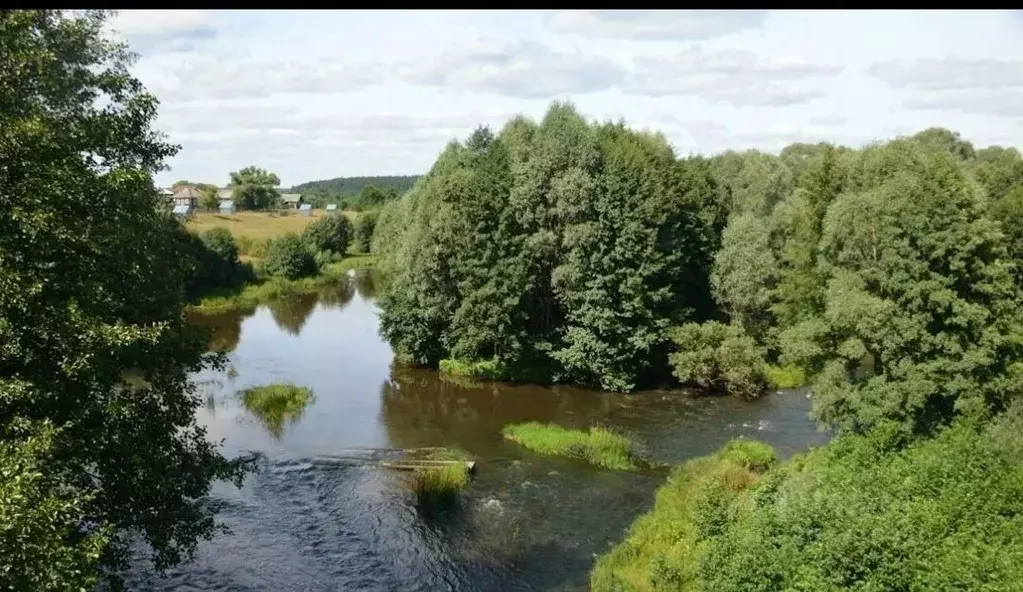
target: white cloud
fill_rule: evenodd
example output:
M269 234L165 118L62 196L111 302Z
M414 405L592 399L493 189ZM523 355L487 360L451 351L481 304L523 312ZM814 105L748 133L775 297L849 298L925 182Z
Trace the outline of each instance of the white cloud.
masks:
M709 101L728 103L735 106L757 105L770 106L785 106L803 103L826 96L825 88L815 79L834 76L843 70L841 66L811 63L797 56L784 56L773 59L762 59L752 51L734 50L707 51L695 46L670 57L643 57L636 60L637 68L626 87L627 92L657 96L680 95L694 95Z
M708 39L747 29L761 26L769 12L765 10L653 10L649 11L635 10L567 10L557 12L549 16L546 23L552 30L564 33L627 39L648 40L666 40L679 41Z
M426 171L449 138L466 136L478 123L498 128L515 112L540 118L552 99L569 99L590 118L624 118L630 125L663 131L682 153L753 147L776 151L789 142L826 140L855 145L936 125L954 129L979 145L999 141L1023 147L1023 66L1007 57L1023 56L1023 20L1018 13L986 11L560 11L171 11L126 11L111 24L142 57L134 71L161 101L158 127L183 148L160 182L185 178L223 182L229 171L254 164L277 172L285 185L345 175L406 174Z
M583 94L605 90L620 83L627 73L624 68L608 58L578 51L558 51L537 42L525 41L506 43L484 41L475 47L460 47L447 52L431 63L420 61L405 64L398 68L399 75L409 83L430 86L442 86L471 91L494 93L523 98L547 98L563 94Z

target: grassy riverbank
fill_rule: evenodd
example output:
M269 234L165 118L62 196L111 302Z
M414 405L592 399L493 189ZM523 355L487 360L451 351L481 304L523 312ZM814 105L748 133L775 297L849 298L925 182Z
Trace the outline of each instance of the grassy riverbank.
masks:
M673 471L666 484L657 491L654 508L636 520L629 530L627 538L598 560L592 572L591 589L597 592L628 590L641 592L671 589L688 590L698 564L700 539L727 519L726 510L738 495L760 480L761 476L775 463L775 454L769 446L755 441L738 439L730 442L714 455L691 460Z
M540 454L562 456L582 460L599 467L616 470L633 470L637 468L637 455L634 444L626 437L601 427L592 427L587 431L567 429L554 424L543 424L536 421L505 426L502 431L504 437Z
M338 283L350 270L374 268L377 260L374 255L364 254L362 255L351 255L340 261L328 263L322 266L319 273L315 276L293 280L278 278L265 279L253 284L248 284L238 289L218 292L204 297L196 304L189 307L190 311L204 313L216 313L239 309L252 308L258 305L289 294L294 294L314 292L326 286Z

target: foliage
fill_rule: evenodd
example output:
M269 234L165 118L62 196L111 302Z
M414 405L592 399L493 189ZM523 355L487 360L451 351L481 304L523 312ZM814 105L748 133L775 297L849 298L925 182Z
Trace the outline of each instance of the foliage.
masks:
M277 188L280 184L279 176L254 166L250 166L230 174L231 184L234 188L233 199L240 208L252 210L267 210L279 207L280 195Z
M669 356L672 372L682 383L695 384L708 389L725 389L728 393L746 398L755 398L761 396L765 385L763 352L761 348L737 326L724 324L716 321L710 321L705 323L686 323L672 332L672 339L678 349Z
M718 536L726 529L737 499L760 479L776 462L774 451L770 447L755 441L739 439L731 441L714 455L690 460L673 471L666 484L657 491L653 509L637 519L630 528L625 540L597 560L591 576L591 589L597 592L624 590L644 591L665 590L701 590L698 580L701 561L705 555L703 540Z
M151 177L176 150L152 129L157 103L129 73L130 56L103 31L106 13L90 11L11 10L0 16L0 201L0 439L6 466L0 489L15 492L3 502L12 527L0 540L0 572L14 577L18 589L60 589L86 584L97 575L96 557L111 575L128 559L128 532L151 547L157 569L165 568L189 557L198 542L216 533L215 507L202 501L215 479L240 480L246 465L225 459L194 419L199 404L189 374L220 360L202 355L202 337L185 326L182 313L189 270L179 251L181 242L206 247L158 208ZM38 459L29 433L17 426L47 422L55 428ZM121 382L128 369L145 379L134 387ZM88 530L67 531L73 523Z
M441 359L496 360L510 369L513 380L536 373L550 379L625 391L667 375L668 328L691 317L707 301L706 261L710 258L709 232L698 213L703 197L692 190L705 187L701 169L678 161L663 136L631 131L622 124L588 124L571 106L555 104L540 124L516 117L497 135L482 127L462 143L451 143L428 174L402 198L404 215L395 217L395 209L385 208L378 224L382 243L389 245L383 266L393 275L380 300L382 330L402 360L435 367Z
M818 250L818 268L825 281L822 311L787 329L783 337L784 362L819 371L814 392L814 414L827 424L861 431L886 418L896 421L909 431L924 434L962 414L982 415L1004 409L1019 392L1021 340L1018 294L1013 283L1012 269L998 225L987 217L984 199L958 163L945 151L922 150L915 142L897 141L863 151L857 158L855 182L828 207Z
M434 511L449 508L457 502L459 494L469 485L469 474L464 465L453 465L415 469L412 473L412 488L415 495L417 507L425 511Z
M354 233L352 224L347 217L339 215L328 215L320 218L306 227L301 237L314 252L330 252L342 255L346 254Z
M616 470L632 470L637 468L638 455L632 442L624 436L602 427L592 427L587 431L567 429L554 424L543 424L536 421L505 426L502 430L503 437L541 454L562 456L578 459L599 467Z
M317 265L313 255L309 249L308 243L296 234L290 233L275 239L269 243L266 256L263 260L262 267L263 271L267 276L283 278L293 280L317 274Z
M808 384L809 380L805 372L802 368L794 366L784 366L766 365L764 372L766 381L768 385L775 389L794 389Z
M847 436L786 464L777 474L769 476L730 509L734 517L722 534L707 541L699 569L700 589L727 592L731 590L812 590L826 592L843 590L1012 590L1023 580L1023 423L1015 412L982 429L965 423L943 431L935 437L901 448L897 425L880 426L867 437Z
M360 251L364 253L370 253L374 232L379 214L377 211L368 211L360 214L356 219L354 230L355 241Z
M91 494L78 487L69 487L52 478L47 457L52 454L55 431L49 424L42 424L40 430L28 430L22 439L0 441L0 536L0 547L5 553L0 565L0 582L4 589L62 592L69 589L89 589L98 581L97 565L113 531L108 524L91 531L80 530L81 522L87 518Z
M220 202L218 196L218 191L216 187L204 187L199 200L200 207L210 212L218 210Z
M500 361L494 360L481 360L469 362L463 360L445 359L440 361L439 366L439 371L446 374L478 380L487 380L492 381L505 379L508 374L508 369L501 365Z
M225 261L235 265L238 261L239 249L232 234L226 228L213 228L200 235L203 241L207 247Z

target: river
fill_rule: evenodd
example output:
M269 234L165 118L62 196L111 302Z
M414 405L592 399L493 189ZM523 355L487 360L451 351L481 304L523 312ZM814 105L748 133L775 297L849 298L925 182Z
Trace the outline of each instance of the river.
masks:
M287 298L251 312L198 317L193 322L214 326L213 346L230 350L228 369L198 376L206 403L198 418L229 455L263 452L260 472L248 478L241 489L218 483L212 497L223 506L220 517L232 531L200 546L195 560L159 576L142 561L127 574L128 590L317 592L322 591L468 591L585 590L594 557L622 538L629 524L652 505L654 491L664 476L596 470L565 459L538 456L502 440L499 431L507 423L529 420L553 421L566 426L610 425L632 436L653 459L673 463L712 452L730 438L742 435L768 441L784 456L827 440L807 417L809 401L803 392L777 393L752 402L663 390L615 396L575 388L454 383L433 372L395 367L391 350L379 335L374 280L369 272L355 272L344 285L317 294ZM370 466L354 466L323 461L320 455L370 455L363 448L401 448L448 445L469 451L478 461L476 475L455 515L420 517L401 474ZM316 398L300 413L273 421L256 417L241 405L238 390L273 382L290 382L311 388Z

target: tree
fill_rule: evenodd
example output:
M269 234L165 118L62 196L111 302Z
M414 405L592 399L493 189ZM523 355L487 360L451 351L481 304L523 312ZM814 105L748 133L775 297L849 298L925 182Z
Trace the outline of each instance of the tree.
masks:
M325 216L317 220L305 228L302 238L313 251L335 253L343 256L347 254L348 247L354 234L352 225L346 216L338 214Z
M364 253L369 253L371 249L371 245L378 216L378 211L368 211L360 214L356 220L354 231L356 242L360 250Z
M234 199L240 207L251 210L265 210L277 207L281 196L276 188L280 185L280 180L277 175L254 166L250 166L238 171L230 173L231 183L234 187Z
M13 574L16 589L61 589L85 585L98 574L97 561L116 570L128 557L126 532L138 533L151 547L157 569L188 558L198 541L210 537L217 529L213 507L201 501L215 479L241 479L246 465L225 459L194 419L199 402L188 373L220 362L220 357L203 355L202 337L185 326L182 313L186 273L175 244L182 225L156 209L152 176L177 149L151 128L158 103L127 70L132 62L124 46L110 41L102 27L109 13L96 11L12 10L0 13L0 181L0 438L4 458L25 456L0 473L1 500L26 504L28 513L3 522L28 533L28 539L0 535L0 573ZM143 384L125 385L120 378L128 368L145 378ZM35 436L45 440L44 452L32 447ZM28 498L7 497L12 488Z
M950 152L932 150L908 139L865 150L858 158L856 179L828 208L821 236L818 267L825 281L822 312L789 329L784 340L788 360L821 370L814 388L814 413L824 423L860 432L880 423L893 422L908 433L927 434L961 416L977 418L1001 411L1021 392L1019 301L1004 238L996 223L986 216L986 199Z
M268 248L267 254L263 261L263 268L265 273L270 276L294 279L314 275L317 270L317 264L306 242L295 233L288 233L272 241Z
M202 208L208 211L216 211L219 206L219 202L217 189L214 187L207 187L202 190L202 192L199 203Z

